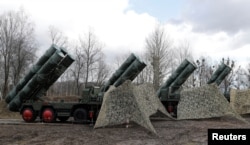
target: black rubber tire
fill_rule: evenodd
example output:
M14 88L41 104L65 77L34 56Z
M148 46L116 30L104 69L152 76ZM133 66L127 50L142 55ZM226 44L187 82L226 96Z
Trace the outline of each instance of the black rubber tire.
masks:
M82 108L79 108L75 110L73 114L74 120L75 121L79 123L86 123L87 121L87 111L86 110Z
M94 120L95 121L96 121L98 117L100 110L99 110L95 113Z

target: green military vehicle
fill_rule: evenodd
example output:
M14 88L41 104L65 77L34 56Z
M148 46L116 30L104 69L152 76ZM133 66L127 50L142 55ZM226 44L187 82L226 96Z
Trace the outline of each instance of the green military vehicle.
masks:
M101 106L104 93L108 90L110 85L113 85L117 87L122 84L126 80L132 80L145 68L146 64L138 59L133 53L127 59L120 67L112 76L103 87L98 87L92 86L83 90L83 94L77 102L67 102L62 100L58 102L52 101L47 101L42 99L42 97L53 83L58 79L69 66L73 63L74 59L62 48L52 45L33 67L27 75L10 91L6 98L6 103L8 103L9 110L17 112L20 112L24 121L29 122L33 122L38 117L40 117L42 121L47 123L54 122L57 118L61 121L66 121L69 117L73 117L75 122L84 122L82 123L92 122L93 123L96 119Z
M208 84L216 83L219 86L226 77L231 71L232 69L227 65L223 63L221 63L221 64L218 68L213 74L210 79L207 83ZM225 98L229 101L230 101L230 98L229 93L225 93L227 94L224 94Z
M160 88L159 88L157 92L157 96L159 97L162 103L170 114L174 115L177 111L177 107L180 97L180 88L182 85L194 71L197 68L196 65L185 59L172 74Z
M174 116L178 115L177 114L177 107L180 97L180 93L181 89L180 89L182 85L194 71L197 68L195 64L193 64L187 60L184 60L174 72L167 80L159 89L157 92L157 95L160 99L163 105L164 105L168 112ZM221 83L225 78L231 71L231 68L225 64L223 62L218 68L212 75L210 79L207 83L208 84L215 83L219 86Z

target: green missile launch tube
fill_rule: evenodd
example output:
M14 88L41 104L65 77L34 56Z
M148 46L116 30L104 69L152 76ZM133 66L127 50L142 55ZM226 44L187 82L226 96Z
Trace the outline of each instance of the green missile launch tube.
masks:
M109 86L114 84L117 79L119 79L119 78L129 66L133 63L135 59L137 59L135 55L132 53L123 63L111 77L103 87L102 86L101 92L106 92L109 88Z
M10 111L18 111L21 105L21 103L23 99L27 99L33 95L35 95L43 85L45 85L46 80L47 78L50 74L53 69L55 69L58 64L59 63L60 63L65 56L64 55L61 51L57 50L50 58L41 68L37 73L23 88L9 104L8 106Z
M232 69L228 66L226 66L224 70L223 69L223 73L222 71L217 78L216 77L215 83L219 86L221 83L231 71Z
M190 64L186 66L186 67L181 73L174 81L170 86L171 88L172 86L172 91L174 91L178 89L179 89L179 88L188 78L196 68L196 66L194 66L194 65L190 63Z
M179 88L187 79L193 72L197 67L196 66L196 65L190 62L186 59L185 59L172 74L162 86L158 89L157 94L158 97L165 96L167 96L166 92L167 94L170 86L171 87L176 90L179 89ZM164 94L161 93L164 92Z
M218 68L212 75L208 82L206 83L209 84L216 82L216 80L218 77L224 70L227 66L226 64L222 63L221 64Z
M173 74L172 72L172 74L163 85L161 88L166 88L170 87L170 86L176 79L183 71L190 63L187 59L185 59L174 72Z
M15 87L10 91L6 97L5 101L7 102L5 103L9 103L17 94L28 82L46 62L58 49L59 51L59 49L56 45L52 45L45 53L37 62L31 69L25 77L19 81Z
M145 68L146 64L142 62L138 59L135 59L134 61L124 72L117 80L113 85L116 87L117 87L123 83L124 81L129 80L133 81L136 76Z

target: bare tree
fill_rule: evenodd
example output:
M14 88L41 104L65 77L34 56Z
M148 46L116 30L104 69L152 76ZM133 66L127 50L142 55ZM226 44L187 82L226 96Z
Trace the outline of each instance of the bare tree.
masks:
M95 66L95 65L98 61L100 58L100 53L102 48L102 44L100 43L96 37L93 32L89 31L85 36L85 38L80 38L80 48L78 48L83 50L82 56L84 60L85 64L84 63L85 73L85 86L86 86L89 80L90 74L91 73L97 69Z
M172 51L170 47L171 47L171 42L169 37L167 37L166 33L163 27L159 25L158 25L154 31L146 38L146 52L149 59L153 68L153 82L155 90L159 90L158 89L164 77L165 76L170 73L169 69L172 62Z
M90 31L84 35L86 36L84 37L80 37L79 40L80 43L75 46L75 61L72 67L71 66L72 73L73 79L74 77L75 91L77 95L79 95L82 89L88 85L89 81L91 81L96 84L102 84L108 76L109 72L107 65L105 62L105 57L101 50L102 46L102 45L98 40L92 31Z
M0 17L0 53L2 60L1 60L3 63L2 67L3 71L3 79L4 77L2 91L3 96L6 96L8 90L11 72L13 75L13 84L15 84L19 81L20 77L29 65L28 65L34 58L35 51L34 38L33 31L34 33L34 28L32 24L29 20L27 15L25 14L23 10L19 10L21 11L15 12L11 11L3 14Z
M5 96L8 90L9 81L10 69L11 64L11 60L13 53L12 54L14 47L14 43L12 43L14 40L15 34L11 33L14 31L15 31L16 25L14 21L14 18L13 13L7 13L9 14L5 14L1 15L0 20L0 42L1 40L0 47L1 56L3 63L3 85L2 92L3 96Z
M233 70L231 74L230 73L229 77L232 76L233 78L232 84L230 81L226 80L224 80L221 86L221 87L224 91L224 93L228 93L226 92L230 90L227 90L227 86L230 86L228 85L229 83L231 88L232 87L235 89L239 89L239 90L243 89L247 89L249 87L248 84L249 83L248 80L248 75L246 70L240 66L235 70Z
M198 68L197 69L195 73L196 76L195 81L195 86L202 86L206 84L207 84L208 80L211 78L213 71L215 67L212 63L211 60L211 58L202 56L201 55L200 59L196 60L196 64Z
M82 85L81 80L82 76L83 78L84 65L85 61L83 57L82 58L83 54L83 50L78 47L75 47L75 61L72 68L72 72L74 79L76 87L75 91L77 95L79 95L81 88Z
M23 12L25 11L19 11L17 17L18 21L18 25L17 29L18 33L15 43L15 46L13 52L14 57L11 60L12 80L14 85L16 85L20 79L24 74L26 72L27 66L30 66L34 61L37 48L34 35L34 25L31 21L30 23L28 16Z
M246 74L247 76L248 86L248 90L250 87L250 63L249 63L246 68L247 70Z
M54 26L50 25L49 28L49 34L51 41L52 44L56 44L57 46L67 48L68 46L68 39L63 33L63 32Z
M105 62L105 57L103 53L101 53L100 56L100 58L97 63L97 69L95 77L96 77L96 85L100 86L104 84L105 81L108 77L110 73L110 72L109 68Z
M179 45L174 48L174 53L177 65L178 65L186 59L190 60L188 61L192 61L194 60L191 47L190 48L190 43L186 40L184 41L179 43Z

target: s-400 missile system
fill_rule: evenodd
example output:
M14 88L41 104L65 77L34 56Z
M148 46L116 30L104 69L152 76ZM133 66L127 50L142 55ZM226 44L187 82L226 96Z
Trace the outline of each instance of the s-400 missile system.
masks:
M146 64L140 60L133 54L130 55L121 66L113 75L107 82L104 86L100 87L92 86L83 90L83 94L78 101L74 102L58 101L48 101L41 99L49 88L63 73L74 61L74 58L66 51L62 48L57 47L56 45L52 45L31 69L28 73L9 93L6 97L6 102L10 111L19 112L22 116L23 120L27 122L34 122L38 116L43 122L51 123L50 122L55 122L57 118L61 121L65 121L69 119L69 117L73 117L75 122L88 123L92 123L96 120L99 111L101 107L104 93L107 91L110 85L118 86L127 80L132 80L145 68Z

